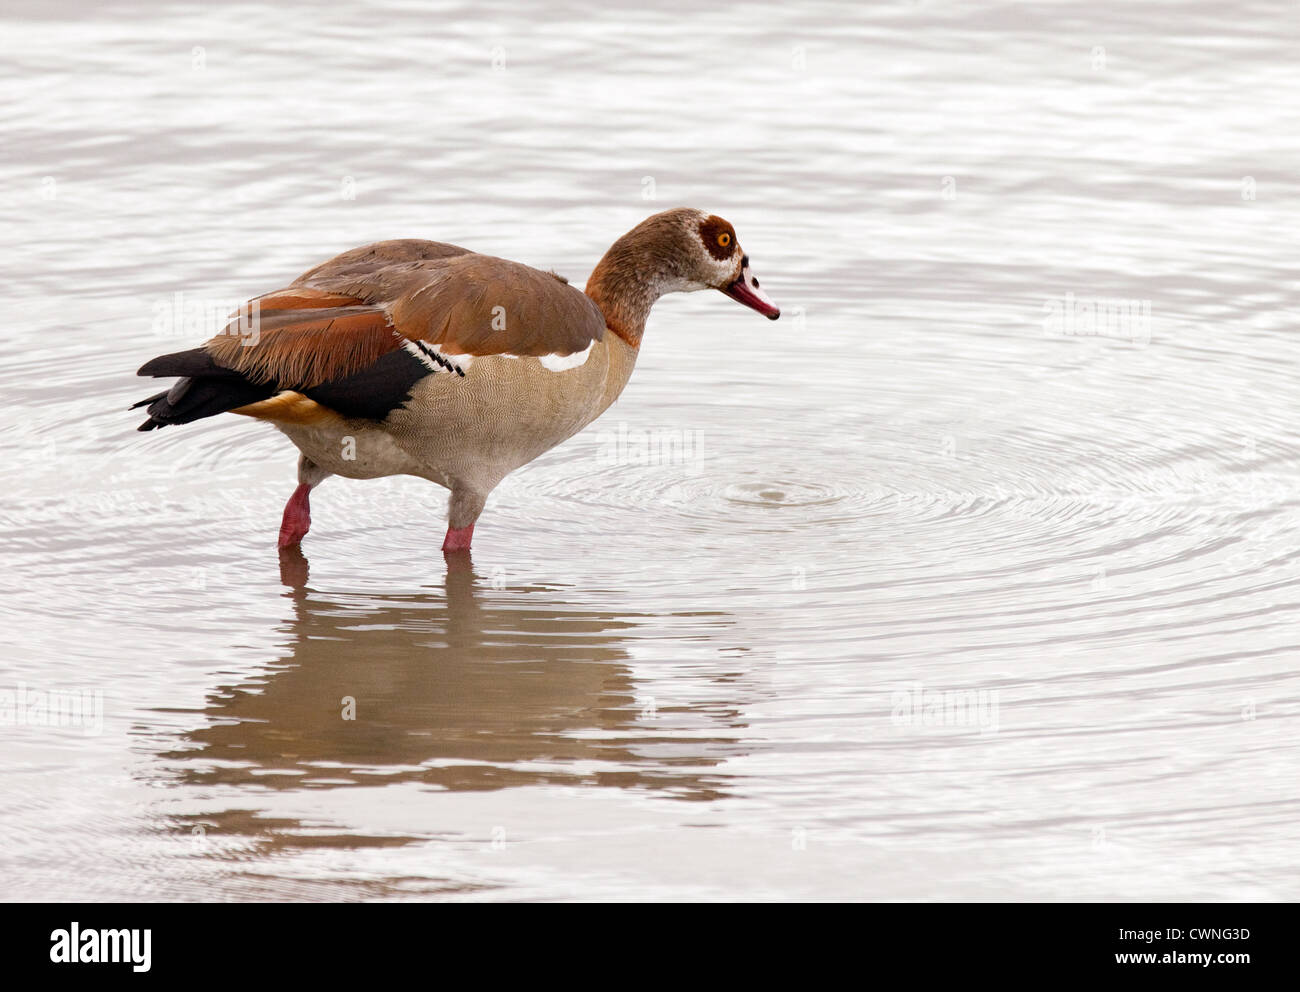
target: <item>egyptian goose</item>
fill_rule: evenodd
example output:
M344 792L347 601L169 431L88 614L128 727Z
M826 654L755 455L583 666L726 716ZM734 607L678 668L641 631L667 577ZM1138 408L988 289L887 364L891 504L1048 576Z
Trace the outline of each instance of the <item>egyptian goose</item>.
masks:
M286 506L279 534L281 549L298 544L310 528L309 492L331 474L361 479L409 473L450 489L445 552L469 550L474 526L492 489L508 474L583 429L615 401L631 376L649 310L664 293L715 288L772 320L781 313L755 280L730 222L702 211L682 208L654 214L617 240L598 263L582 293L552 273L448 244L413 239L380 242L348 251L310 270L282 290L256 298L239 310L223 331L200 347L152 359L137 374L180 378L172 387L133 406L148 406L142 432L229 412L272 422L299 448L298 486Z

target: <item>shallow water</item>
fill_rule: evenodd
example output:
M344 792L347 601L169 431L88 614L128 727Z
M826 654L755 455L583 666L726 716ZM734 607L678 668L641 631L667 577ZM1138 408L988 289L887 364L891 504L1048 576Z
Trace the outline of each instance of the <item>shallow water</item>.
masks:
M1300 553L1296 305L1297 20L1291 4L918 3L639 7L598 16L559 4L548 17L474 5L142 5L89 15L83 5L13 4L3 19L0 271L5 281L0 691L100 693L103 723L53 729L1 705L0 837L7 899L1297 898ZM611 240L650 212L686 203L727 216L785 316L773 325L713 293L667 298L655 309L631 386L599 423L505 481L478 525L472 572L448 571L439 550L446 494L420 479L326 482L303 558L277 559L274 532L294 479L295 451L274 429L230 417L138 435L141 362L202 340L216 315L347 247L390 236L434 237L583 278Z

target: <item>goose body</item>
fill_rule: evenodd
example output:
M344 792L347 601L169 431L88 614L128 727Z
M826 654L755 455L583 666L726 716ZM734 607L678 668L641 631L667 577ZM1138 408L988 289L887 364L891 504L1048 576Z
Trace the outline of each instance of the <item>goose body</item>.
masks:
M444 243L411 239L382 242L350 250L306 272L286 288L251 300L218 335L197 349L158 357L140 368L140 375L181 377L170 389L140 402L149 414L140 431L230 412L271 422L299 448L299 485L286 508L278 542L283 548L300 542L310 524L308 493L331 474L360 480L406 473L434 482L451 490L444 552L466 550L487 496L505 476L580 431L614 403L633 372L649 306L665 292L717 288L774 320L780 312L757 286L729 223L701 211L681 209L654 215L614 243L581 293L554 274Z

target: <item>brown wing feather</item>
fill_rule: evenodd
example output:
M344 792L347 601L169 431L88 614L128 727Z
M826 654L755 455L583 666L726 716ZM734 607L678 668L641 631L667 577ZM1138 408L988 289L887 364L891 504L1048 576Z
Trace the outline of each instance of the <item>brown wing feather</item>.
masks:
M454 245L412 239L377 243L348 251L308 271L287 288L257 298L235 315L227 328L204 346L218 364L240 371L256 382L276 382L288 387L309 388L355 374L409 340L421 339L451 354L535 356L578 353L603 336L606 322L598 307L586 296L553 275L504 259L476 254Z
M296 286L266 294L251 301L262 311L272 311L306 309L317 309L329 307L359 305L368 301L352 295L330 292L305 286Z
M602 339L606 325L601 312L588 297L546 272L500 258L470 254L421 268L419 279L390 304L393 326L408 337L417 337L439 346L448 352L475 355L509 354L537 356L551 354L566 355L584 350L592 341Z
M208 341L205 347L216 363L239 371L256 383L273 382L286 386L309 388L354 374L403 344L394 332L383 309L371 306L346 306L328 308L276 311L260 314L252 332L222 333ZM242 326L233 322L231 328Z
M293 288L312 287L322 290L348 293L368 302L386 302L396 298L404 281L405 268L421 262L435 261L472 253L460 246L420 239L397 239L374 243L349 250L305 272L294 281Z

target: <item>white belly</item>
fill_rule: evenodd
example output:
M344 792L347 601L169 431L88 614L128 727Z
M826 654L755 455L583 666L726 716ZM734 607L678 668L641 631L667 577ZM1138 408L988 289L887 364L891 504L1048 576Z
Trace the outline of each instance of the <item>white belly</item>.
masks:
M277 424L280 430L313 462L327 472L350 478L367 479L403 474L413 474L428 477L425 466L420 465L398 446L387 432L360 420L318 426L286 424ZM432 481L448 484L443 480L433 477Z

